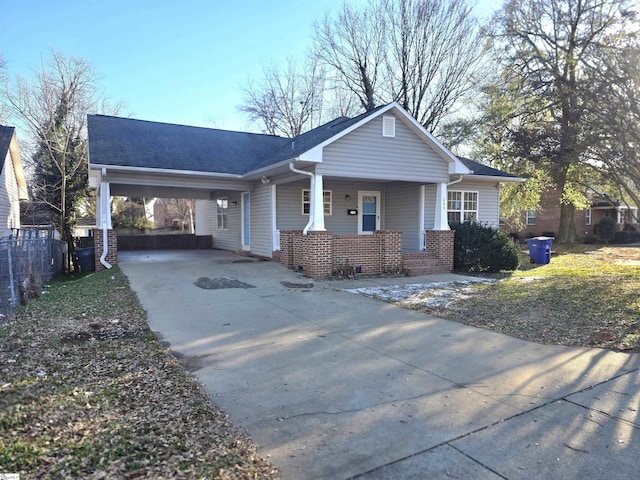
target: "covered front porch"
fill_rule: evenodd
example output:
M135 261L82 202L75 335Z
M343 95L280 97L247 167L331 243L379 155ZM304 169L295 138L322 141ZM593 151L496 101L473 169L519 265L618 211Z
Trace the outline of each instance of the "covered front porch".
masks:
M453 242L454 232L449 229L447 218L447 184L443 182L427 184L399 181L348 179L315 174L308 180L277 185L274 189L277 194L275 214L274 248L273 257L288 267L302 272L311 277L348 276L356 274L379 275L406 273L412 275L450 272L453 267Z

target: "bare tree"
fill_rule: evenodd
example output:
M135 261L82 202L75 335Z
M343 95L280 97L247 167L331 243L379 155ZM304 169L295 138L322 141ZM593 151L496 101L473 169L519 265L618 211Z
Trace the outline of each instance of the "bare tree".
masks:
M315 55L334 72L337 82L347 91L356 96L365 112L371 110L383 101L379 83L382 76L386 46L385 35L385 19L380 13L379 2L372 0L359 9L344 3L339 13L334 17L327 14L322 21L314 24L315 37L314 44Z
M283 135L287 137L294 137L305 131L318 125L322 116L322 101L324 93L324 73L317 60L313 57L309 57L301 69L296 64L293 60L289 60L285 71L273 66L264 69L262 82L256 84L251 81L245 89L245 103L238 108L248 114L251 121L262 123L264 132L273 135Z
M33 190L36 196L35 201L43 203L57 216L59 231L73 249L72 229L76 216L76 208L81 200L88 195L88 179L86 125L87 113L99 109L95 74L86 60L74 57L68 57L52 50L47 63L42 65L31 79L18 78L13 86L5 82L3 93L11 112L30 134L32 155L30 167L33 174Z
M432 133L437 129L443 119L474 86L473 77L479 69L482 59L482 43L477 23L470 6L463 0L383 0L375 5L378 17L382 17L382 24L386 25L385 57L386 77L384 84L390 98L398 102L415 118Z

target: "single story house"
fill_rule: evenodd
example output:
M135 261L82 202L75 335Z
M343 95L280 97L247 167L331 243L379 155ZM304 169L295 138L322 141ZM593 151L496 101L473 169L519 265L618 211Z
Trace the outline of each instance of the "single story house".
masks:
M113 195L196 199L195 225L197 235L212 235L214 248L236 251L279 261L312 277L325 277L345 267L367 274L401 271L417 274L451 271L453 263L453 233L449 227L449 220L473 220L499 226L499 184L523 179L453 155L398 104L393 102L352 118L342 117L293 138L160 123L92 114L88 119L90 185L96 189L99 234L95 235L97 250L103 265L116 257L117 241L111 229L109 198Z
M28 200L27 188L23 171L17 138L14 127L0 126L0 158L2 161L0 168L0 238L11 236L14 233L21 228L20 213L20 202Z

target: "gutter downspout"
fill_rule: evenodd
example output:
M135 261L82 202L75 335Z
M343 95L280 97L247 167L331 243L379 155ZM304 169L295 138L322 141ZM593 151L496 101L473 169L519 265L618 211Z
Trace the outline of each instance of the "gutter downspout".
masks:
M100 186L101 210L101 219L103 238L103 251L99 261L107 269L111 269L112 265L105 260L108 253L108 219L110 204L110 195L108 183L103 181ZM102 177L106 177L106 168L102 168Z
M448 183L447 182L447 187L457 183L461 182L463 178L463 175L460 175L459 178Z
M309 176L311 177L310 186L310 205L309 220L307 224L303 230L303 234L306 235L313 222L314 216L314 200L313 202L314 194L314 175L312 172L296 169L291 161L289 164L289 168L292 172Z

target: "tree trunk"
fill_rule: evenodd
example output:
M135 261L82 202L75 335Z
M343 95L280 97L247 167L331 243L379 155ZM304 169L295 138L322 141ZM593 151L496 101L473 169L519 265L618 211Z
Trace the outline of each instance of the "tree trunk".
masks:
M556 241L561 244L576 243L576 209L575 205L561 203L560 208L560 219L559 230L556 236Z

